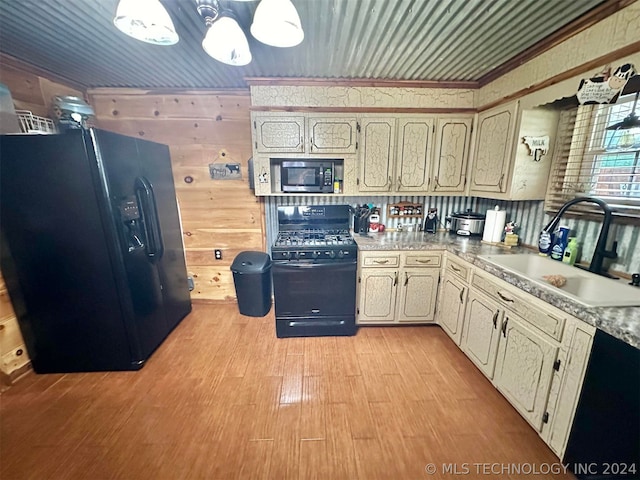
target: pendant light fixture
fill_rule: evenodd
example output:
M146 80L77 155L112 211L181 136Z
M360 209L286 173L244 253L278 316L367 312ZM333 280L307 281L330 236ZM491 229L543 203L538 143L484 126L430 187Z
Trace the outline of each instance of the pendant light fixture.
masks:
M116 27L124 33L138 40L152 44L159 45L174 45L180 40L170 16L164 6L157 0L120 0L113 22Z
M241 66L249 64L252 58L247 37L241 28L232 10L221 8L218 0L195 0L197 11L204 20L207 28L201 47L213 58L228 65ZM156 45L173 45L180 41L172 20L160 0L119 0L113 23L119 30L136 39ZM250 31L255 38L264 44L277 47L294 47L304 40L304 33L298 13L291 0L261 0L256 9ZM233 0L237 2L253 0Z
M201 1L197 8L198 12L204 19L207 26L207 31L202 42L202 46L206 53L216 60L229 65L237 66L241 66L249 64L252 58L247 39L244 33L235 19L229 11L221 10L217 0L212 0L204 2Z
M292 47L301 43L304 38L304 32L302 28L300 18L296 9L290 0L262 0L256 9L250 30L253 36L261 42L271 46L282 47Z

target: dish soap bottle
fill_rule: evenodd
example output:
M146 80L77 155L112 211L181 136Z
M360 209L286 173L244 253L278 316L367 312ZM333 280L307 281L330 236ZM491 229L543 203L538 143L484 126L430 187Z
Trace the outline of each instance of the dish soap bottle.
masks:
M564 251L567 246L568 241L569 227L561 226L558 232L555 236L555 238L551 252L551 258L555 260L561 261L563 257Z
M563 254L562 261L570 265L574 265L577 257L578 243L576 237L570 237L567 245L565 249Z
M539 255L544 256L548 256L551 252L553 237L551 233L547 231L543 230L540 234L538 243L539 251Z

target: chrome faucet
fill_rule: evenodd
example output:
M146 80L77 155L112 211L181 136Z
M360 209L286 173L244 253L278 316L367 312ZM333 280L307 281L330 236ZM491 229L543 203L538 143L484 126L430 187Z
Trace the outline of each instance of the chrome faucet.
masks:
M617 258L617 241L614 241L610 251L606 249L607 240L608 234L612 219L612 210L607 203L598 198L592 197L579 197L565 203L549 223L542 231L552 233L558 224L565 211L570 207L578 203L593 203L599 205L602 209L604 213L604 217L595 249L589 267L576 266L600 275L612 278L616 278L603 269L603 263L605 258L609 258L613 259Z

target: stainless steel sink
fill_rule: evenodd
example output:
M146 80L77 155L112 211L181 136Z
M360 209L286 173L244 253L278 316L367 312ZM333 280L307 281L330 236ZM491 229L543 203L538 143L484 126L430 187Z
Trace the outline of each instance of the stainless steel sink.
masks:
M625 280L615 280L603 277L551 259L533 254L501 254L496 255L480 255L479 258L487 262L524 277L531 281L555 291L586 306L595 307L603 307L640 306L640 288L629 286ZM561 287L552 286L544 277L549 275L560 275L566 278L566 283Z

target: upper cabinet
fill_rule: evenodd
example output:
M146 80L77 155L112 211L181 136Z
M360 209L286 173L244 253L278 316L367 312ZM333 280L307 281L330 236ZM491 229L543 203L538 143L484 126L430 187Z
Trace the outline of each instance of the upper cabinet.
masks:
M434 122L432 118L421 118L399 118L397 133L398 139L397 157L394 180L395 190L400 192L427 192L429 180L429 170L431 159L433 130Z
M517 121L518 102L513 102L502 106L482 112L478 115L477 134L474 152L474 161L471 176L471 191L475 193L482 192L502 193L506 192L507 178L513 148L515 125Z
M360 136L358 192L437 194L441 193L464 193L473 119L472 115L463 115L452 117L441 117L434 115L398 115L397 118L370 116L362 117Z
M555 111L542 108L520 111L518 102L514 101L482 112L478 115L477 130L472 163L470 171L470 194L476 196L509 200L542 200L545 196L559 115ZM537 150L530 146L533 142L527 140L532 139L541 140L546 138L548 148Z
M295 115L285 112L255 112L252 116L255 153L293 153L316 154L355 154L357 147L357 122L355 116L332 114L327 115L302 113Z
M253 124L254 146L255 151L259 153L303 153L306 151L305 147L305 120L304 116L294 116L288 115L284 116L266 112L263 114L257 114L253 116Z
M432 193L464 193L467 183L467 168L471 138L472 126L473 121L471 116L463 117L439 118L437 122L433 168L431 187Z
M364 117L360 123L362 143L359 160L359 168L360 174L358 180L359 192L388 192L392 190L393 184L394 163L395 159L396 119L384 117Z
M333 116L329 117L308 117L308 131L309 153L321 153L332 154L336 153L345 154L355 154L357 147L357 123L355 117L348 117Z

